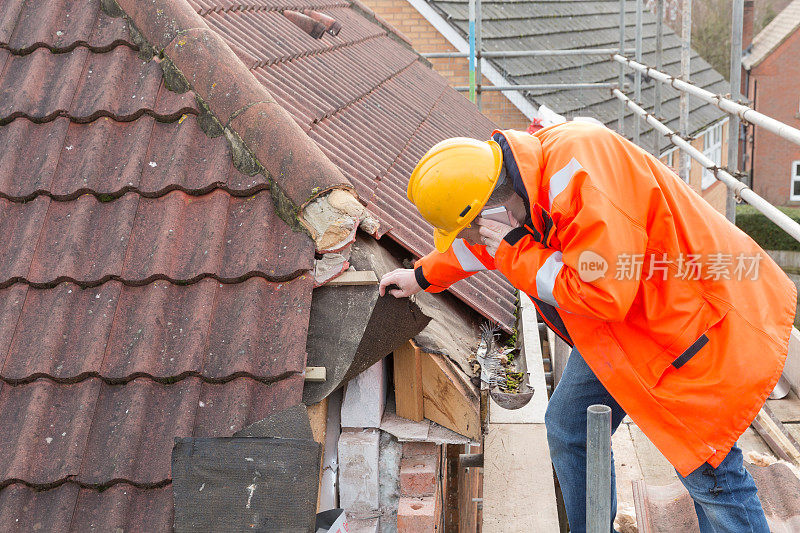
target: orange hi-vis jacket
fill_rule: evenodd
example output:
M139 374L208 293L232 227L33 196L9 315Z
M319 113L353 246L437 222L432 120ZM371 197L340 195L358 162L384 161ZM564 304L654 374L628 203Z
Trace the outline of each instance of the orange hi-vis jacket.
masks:
M552 329L578 349L599 380L683 477L707 462L716 468L751 422L778 381L786 358L796 303L796 287L754 241L722 216L659 160L607 128L589 123L570 122L530 133L502 131L506 172L518 173L528 195L529 220L506 235L492 258L484 248L458 239L446 253L433 252L415 263L416 278L427 292L438 292L479 270L498 269L518 289L528 294Z

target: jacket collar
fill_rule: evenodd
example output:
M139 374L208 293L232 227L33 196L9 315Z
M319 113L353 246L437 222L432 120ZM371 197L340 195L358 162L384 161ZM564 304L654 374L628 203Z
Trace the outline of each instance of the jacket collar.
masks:
M546 209L547 203L547 194L542 182L544 162L541 144L538 138L525 132L513 130L495 130L492 134L492 138L499 144L503 152L504 165L508 174L512 179L516 192L525 199L528 204L537 204Z

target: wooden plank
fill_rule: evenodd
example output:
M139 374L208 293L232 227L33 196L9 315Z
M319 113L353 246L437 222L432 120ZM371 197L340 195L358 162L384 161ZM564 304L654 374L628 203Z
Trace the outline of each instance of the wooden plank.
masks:
M457 530L453 530L445 529L445 531L456 531L466 533L476 532L480 530L480 512L478 503L481 497L483 468L461 468L459 471L459 522ZM465 453L477 454L482 452L481 445L468 445L459 447L463 450L469 450Z
M379 281L374 271L362 271L348 270L326 283L326 286L360 285L371 285L378 284Z
M797 395L797 392L793 390L785 398L778 400L767 400L767 404L774 414L784 423L791 422L800 422L800 399Z
M327 423L328 399L327 397L320 402L311 405L307 407L308 415L314 440L324 446L325 442L325 436Z
M554 339L552 354L553 374L553 386L555 388L560 380L567 362L571 349L569 345L562 339L554 334L553 333Z
M672 466L661 453L635 424L629 424L629 429L631 433L639 462L645 481L649 485L668 485L675 481L679 481L675 470Z
M443 507L444 523L444 531L458 531L458 525L460 521L459 502L459 496L462 491L460 482L461 473L464 469L459 466L459 455L463 452L464 446L451 444L443 446L445 453L445 458L444 465L441 466L445 473L444 482L445 503Z
M325 382L327 378L327 371L326 367L322 366L308 366L305 370L305 381L318 383Z
M556 501L554 479L544 424L500 424L490 423L484 443L483 528L484 533L549 532L560 531Z
M421 353L423 396L423 408L425 417L445 427L477 441L481 438L479 415L479 404L477 394L463 376L446 357L436 354Z
M424 419L423 388L421 354L419 349L411 340L393 353L394 380L396 407L396 415L418 422Z
M787 429L771 411L766 404L759 412L752 424L753 427L769 446L777 457L786 460L800 466L800 446L796 440Z
M324 450L327 425L328 397L319 402L311 405L307 407L308 416L314 440L322 445ZM317 512L320 512L320 503L322 476L324 453L320 455L320 473L318 483L318 489Z

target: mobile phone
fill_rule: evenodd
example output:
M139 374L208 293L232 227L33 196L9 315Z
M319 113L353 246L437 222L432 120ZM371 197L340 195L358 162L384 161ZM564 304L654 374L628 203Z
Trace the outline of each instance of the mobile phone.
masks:
M481 218L483 218L499 222L511 226L510 218L509 214L505 206L497 207L486 209L481 212Z

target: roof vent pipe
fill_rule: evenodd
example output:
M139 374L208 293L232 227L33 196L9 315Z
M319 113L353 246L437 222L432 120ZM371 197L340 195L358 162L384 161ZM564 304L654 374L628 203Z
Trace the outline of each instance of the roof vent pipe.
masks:
M317 21L307 15L296 11L288 10L284 10L283 15L285 16L301 29L316 39L320 39L324 34L326 30L325 24Z
M304 9L302 13L325 25L326 31L331 35L336 36L342 30L342 25L332 17L326 14L309 9Z

